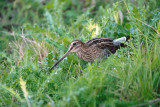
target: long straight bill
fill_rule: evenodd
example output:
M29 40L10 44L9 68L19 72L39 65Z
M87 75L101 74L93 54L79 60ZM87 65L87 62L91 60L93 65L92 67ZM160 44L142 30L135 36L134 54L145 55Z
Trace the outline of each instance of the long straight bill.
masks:
M64 55L64 56L59 59L50 69L51 70L59 63L70 53L71 49L69 49Z

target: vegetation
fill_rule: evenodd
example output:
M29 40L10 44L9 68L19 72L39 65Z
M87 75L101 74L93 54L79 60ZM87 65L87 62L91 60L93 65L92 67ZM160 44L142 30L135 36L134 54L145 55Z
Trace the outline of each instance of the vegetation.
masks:
M158 106L159 104L156 99L160 97L160 16L160 2L157 0L121 0L123 1L102 0L35 0L31 2L30 0L5 0L0 2L0 64L0 106L61 106L106 106L110 107L114 106L123 107L146 103L146 106ZM69 55L53 70L49 72L49 68L66 52L71 41L77 39L84 41L97 37L101 37L118 38L129 34L131 37L128 48L120 49L114 54L105 60L99 63L88 63L80 59L73 53Z

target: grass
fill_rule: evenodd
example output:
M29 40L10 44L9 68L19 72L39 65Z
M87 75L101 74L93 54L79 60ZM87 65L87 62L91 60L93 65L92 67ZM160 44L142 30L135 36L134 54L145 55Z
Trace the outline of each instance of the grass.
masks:
M140 104L147 104L144 106L159 106L160 80L159 78L160 74L160 22L160 15L159 2L155 0L151 2L143 1L125 1L125 0L116 2L108 1L108 2L97 0L95 5L93 1L86 0L85 2L77 1L52 0L41 2L36 1L30 2L29 0L21 1L14 0L16 1L1 1L0 4L3 7L0 11L0 39L1 50L0 57L0 106L79 106L107 106L112 107L117 106L119 107L132 106ZM101 37L118 38L129 34L131 37L127 48L120 49L114 54L105 60L100 62L88 63L80 59L73 53L69 55L53 70L49 72L49 68L66 52L71 41L77 39L85 41L95 37Z

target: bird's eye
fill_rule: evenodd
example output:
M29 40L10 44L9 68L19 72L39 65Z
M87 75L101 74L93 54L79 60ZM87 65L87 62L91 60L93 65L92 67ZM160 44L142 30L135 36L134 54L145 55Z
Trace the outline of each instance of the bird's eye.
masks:
M73 46L76 46L76 43L73 43Z

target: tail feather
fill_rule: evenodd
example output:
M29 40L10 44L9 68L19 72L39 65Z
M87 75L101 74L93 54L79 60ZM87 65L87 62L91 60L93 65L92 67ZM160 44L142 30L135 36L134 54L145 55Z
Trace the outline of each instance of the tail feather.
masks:
M126 36L126 40L127 42L130 38L130 35Z
M113 39L113 44L116 46L122 44L120 43L125 42L129 40L130 38L129 34L128 36L119 38L114 40Z

